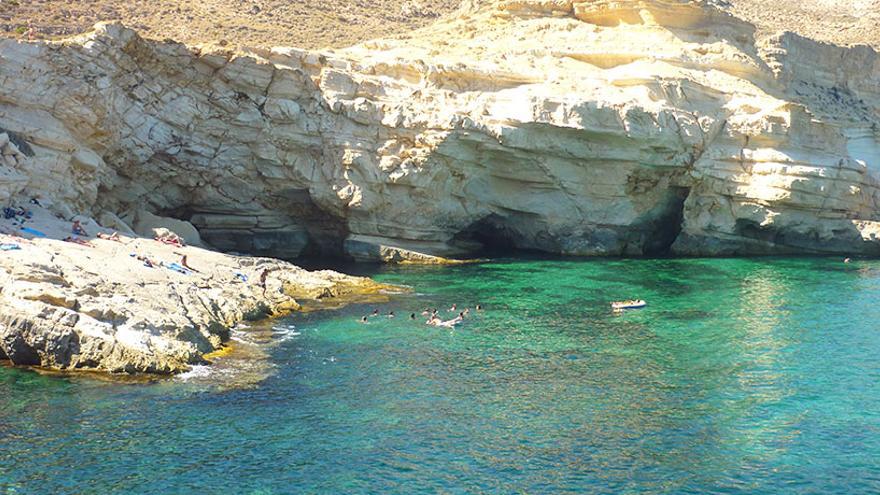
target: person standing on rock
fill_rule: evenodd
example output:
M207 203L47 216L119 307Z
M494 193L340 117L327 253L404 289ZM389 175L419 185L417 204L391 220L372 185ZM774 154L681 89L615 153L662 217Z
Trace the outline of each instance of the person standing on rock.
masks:
M260 280L259 284L263 291L263 295L265 296L266 295L267 287L267 281L268 275L271 270L269 268L265 268L261 273L260 276Z
M36 36L36 29L35 29L31 20L29 20L27 24L27 29L25 33L26 36L29 41L34 41Z

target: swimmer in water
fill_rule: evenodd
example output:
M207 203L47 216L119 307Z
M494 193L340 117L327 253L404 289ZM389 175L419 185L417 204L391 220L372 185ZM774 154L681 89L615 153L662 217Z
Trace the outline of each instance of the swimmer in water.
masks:
M456 317L456 318L438 323L437 326L441 326L445 327L452 328L459 324L464 320L461 316Z
M371 315L372 316L377 316L379 315L379 311L378 309L374 309Z
M387 317L390 318L394 318L395 316L395 315L394 311L392 311L388 313Z
M421 314L424 316L427 316L431 314L429 308L425 308L422 312Z
M456 311L456 304L452 304L448 311L452 312Z
M368 323L368 318L367 316L363 316L360 320L361 323Z
M415 320L416 318L416 313L411 313L410 318L411 320Z
M483 305L477 304L475 308L477 311L481 311L483 309L482 306Z

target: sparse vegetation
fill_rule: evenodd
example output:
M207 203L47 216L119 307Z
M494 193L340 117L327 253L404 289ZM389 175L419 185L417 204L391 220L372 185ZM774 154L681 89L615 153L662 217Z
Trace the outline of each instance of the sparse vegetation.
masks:
M87 31L98 21L119 19L148 37L160 39L168 38L192 44L225 40L231 45L276 46L282 45L308 48L341 47L376 38L406 35L409 31L426 25L458 8L460 0L343 0L335 2L315 0L133 0L126 2L111 0L42 0L36 1L0 0L0 10L3 14L7 35L24 34L20 27L31 20L40 38L52 38ZM715 0L713 4L757 24L760 36L782 30L794 31L818 40L847 44L868 43L880 49L880 0L739 0L735 1Z

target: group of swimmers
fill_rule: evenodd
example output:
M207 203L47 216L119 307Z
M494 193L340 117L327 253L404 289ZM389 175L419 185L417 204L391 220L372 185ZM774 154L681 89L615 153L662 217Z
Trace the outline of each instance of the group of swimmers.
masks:
M446 320L441 318L437 309L425 308L421 313L422 316L429 316L425 323L426 325L442 327L452 328L462 323L466 317L470 314L470 309L466 308L460 311L454 303L447 311L453 313L458 311L458 315L453 318ZM370 317L377 317L381 315L378 309L374 309L371 314L361 317L360 323L368 323ZM415 321L418 315L414 312L409 314L409 319ZM385 317L392 318L396 317L394 311L390 311ZM483 311L482 305L478 304L474 307L476 311Z

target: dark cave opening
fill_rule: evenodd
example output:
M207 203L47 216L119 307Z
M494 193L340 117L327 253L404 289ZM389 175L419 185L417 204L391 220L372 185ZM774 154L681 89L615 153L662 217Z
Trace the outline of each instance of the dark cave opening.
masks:
M349 233L345 221L335 217L315 204L307 189L291 189L286 191L274 211L287 216L291 222L291 229L229 228L213 229L196 221L205 211L197 206L189 205L157 212L161 215L192 222L208 245L221 251L259 256L269 256L311 266L329 266L353 261L351 256L346 253L344 243ZM515 226L528 226L541 220L517 212L511 216L492 213L475 221L457 233L449 243L453 251L443 256L457 258L496 257L546 255L553 251L522 246L523 233ZM673 245L682 231L685 204L690 192L689 187L669 187L653 207L629 226L621 239L630 248L620 255L658 257L670 256ZM236 216L236 211L226 211L221 214ZM552 247L554 240L550 239L547 244ZM243 216L248 216L247 212L239 212ZM296 249L287 249L295 244Z
M509 255L525 251L518 248L514 240L517 235L506 225L507 219L493 213L473 223L454 236L451 243L471 256L490 256Z
M205 244L220 251L258 256L267 256L289 261L308 259L346 260L343 243L348 234L347 226L344 221L327 212L314 202L308 189L290 189L277 192L271 206L257 205L251 210L234 206L205 208L197 205L186 205L157 212L158 215L186 221L193 224ZM223 221L212 224L211 220L221 217L232 218L241 217L240 221ZM264 224L264 219L269 219L268 224Z
M690 192L690 188L684 187L672 187L664 199L651 212L645 223L645 234L642 249L643 256L668 256L672 246L680 234L683 226L685 203Z

